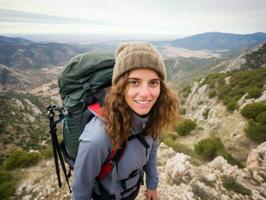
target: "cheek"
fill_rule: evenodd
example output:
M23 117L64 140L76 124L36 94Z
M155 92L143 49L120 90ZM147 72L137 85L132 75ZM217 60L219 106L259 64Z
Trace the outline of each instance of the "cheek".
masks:
M137 93L133 90L128 88L125 92L125 99L127 104L131 104L129 103L132 102L134 97L136 94Z
M154 91L153 92L153 97L157 100L160 95L160 91L161 93L160 88L159 88Z

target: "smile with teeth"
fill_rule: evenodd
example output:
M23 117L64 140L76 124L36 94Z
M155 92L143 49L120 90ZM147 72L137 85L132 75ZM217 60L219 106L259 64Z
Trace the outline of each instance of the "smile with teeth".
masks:
M142 105L143 106L147 105L152 101L150 100L135 100L136 103Z

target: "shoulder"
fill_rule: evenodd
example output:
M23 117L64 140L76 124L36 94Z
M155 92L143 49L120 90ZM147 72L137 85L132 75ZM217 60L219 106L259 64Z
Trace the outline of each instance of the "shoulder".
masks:
M105 130L105 126L103 122L99 117L95 116L95 117L91 119L91 120L85 127L79 139L81 141L92 141L96 144L101 144L106 145L110 143L110 137L106 134Z

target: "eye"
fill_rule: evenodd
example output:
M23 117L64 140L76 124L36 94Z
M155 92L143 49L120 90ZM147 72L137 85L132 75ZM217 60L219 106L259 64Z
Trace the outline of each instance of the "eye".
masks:
M133 87L137 87L139 85L139 81L137 80L129 80L129 85Z
M150 86L153 87L157 87L160 83L160 81L158 80L153 80L150 82Z

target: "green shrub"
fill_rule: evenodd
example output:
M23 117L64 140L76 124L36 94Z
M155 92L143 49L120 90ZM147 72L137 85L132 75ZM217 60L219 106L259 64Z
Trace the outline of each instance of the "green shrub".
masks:
M194 152L194 151L185 145L178 142L170 137L164 137L162 140L162 142L168 146L173 148L175 152L183 153L192 157L193 158L194 158L193 162L195 163L199 163L198 157Z
M196 122L192 120L188 119L183 119L185 120L182 120L177 124L176 129L177 133L182 136L188 135L190 132L196 128Z
M237 107L237 102L236 101L232 99L231 101L226 104L227 111L234 111Z
M236 165L240 168L244 168L244 166L240 161L235 158L229 153L224 150L221 150L216 153L221 156L226 160L227 160L228 163L232 165Z
M252 140L258 142L262 142L266 141L266 125L264 124L259 123L255 121L252 119L250 119L248 123L248 126L245 130L247 137Z
M16 189L16 182L14 178L9 172L5 171L0 171L0 199L7 199L15 193Z
M203 113L203 115L204 119L208 119L208 116L210 109L209 108L205 109L205 111Z
M185 115L186 113L186 109L185 108L181 108L180 110L180 114Z
M47 149L41 151L41 154L44 159L48 159L52 157L53 156L52 147L48 147Z
M206 200L214 200L215 197L208 193L202 188L197 185L197 184L194 183L190 186L192 187L192 191L195 195L196 196L203 200L203 199Z
M253 87L248 89L248 94L247 98L259 98L262 94L263 90L261 88Z
M210 98L214 98L217 94L215 90L210 90L208 93L208 97Z
M261 124L265 124L266 126L266 111L264 112L262 112L256 116L255 121L256 121Z
M222 179L223 186L229 190L230 190L243 195L251 195L251 190L245 187L241 184L236 181L233 177L229 176L223 176Z
M188 97L188 96L191 92L191 86L187 85L189 86L184 87L181 91L181 92L185 98Z
M36 164L40 161L41 157L40 153L34 152L28 152L24 150L18 149L10 153L9 157L5 160L3 164L3 168L6 170L12 170L17 168L21 168L31 166Z
M197 154L200 155L203 159L207 160L211 160L215 158L218 154L218 152L224 151L224 146L220 138L216 137L209 137L211 138L204 139L199 142L198 143L194 145L194 149Z
M261 113L266 111L266 105L262 103L253 103L246 105L241 111L242 116L243 116L249 119L255 119L257 115L259 115Z

